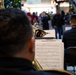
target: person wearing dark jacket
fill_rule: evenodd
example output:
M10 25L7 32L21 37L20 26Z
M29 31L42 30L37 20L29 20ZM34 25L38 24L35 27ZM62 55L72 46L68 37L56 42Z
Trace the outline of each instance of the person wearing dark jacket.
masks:
M43 12L42 15L42 24L43 30L49 30L49 25L48 21L50 20L50 16L45 12Z
M57 74L53 72L47 72L37 71L35 70L33 65L32 62L34 60L35 52L35 48L34 50L35 44L35 42L32 28L30 24L30 22L26 14L22 11L18 9L10 8L6 8L8 9L1 9L0 12L0 75L63 75L63 73L59 74L59 73Z
M76 46L76 15L72 15L71 17L71 21L72 29L65 31L63 35L63 40L65 49L72 46Z
M59 10L57 10L55 15L54 15L52 20L52 24L55 29L56 33L56 39L57 37L57 33L59 33L59 39L61 39L62 27L62 21L61 16Z

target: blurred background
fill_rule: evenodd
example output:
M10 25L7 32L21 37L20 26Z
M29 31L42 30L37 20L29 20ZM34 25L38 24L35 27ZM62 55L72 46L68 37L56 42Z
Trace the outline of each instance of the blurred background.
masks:
M26 12L32 12L30 13L35 12L37 12L38 16L42 11L45 11L53 14L56 13L56 8L59 8L60 10L64 10L66 14L69 10L70 9L74 12L76 12L76 7L75 9L76 3L75 5L76 0L0 0L0 8L11 8L9 7L13 8L12 7L21 9L25 11Z

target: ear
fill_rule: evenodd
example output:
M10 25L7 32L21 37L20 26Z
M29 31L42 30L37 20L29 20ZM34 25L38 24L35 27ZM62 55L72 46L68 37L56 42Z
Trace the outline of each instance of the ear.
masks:
M70 20L70 24L72 24L72 22Z
M29 51L31 52L35 52L35 38L33 36L29 41Z

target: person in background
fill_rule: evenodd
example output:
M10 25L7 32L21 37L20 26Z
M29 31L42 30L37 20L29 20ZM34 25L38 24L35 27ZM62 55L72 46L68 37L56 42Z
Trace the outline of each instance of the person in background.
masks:
M50 16L45 12L42 12L42 24L43 30L49 30L49 25L48 21L50 20Z
M76 46L76 15L72 15L71 17L71 21L72 29L68 30L64 32L63 37L64 47L65 49L72 46Z
M39 26L43 25L42 24L42 17L40 12L38 19L39 23Z
M30 21L31 25L33 25L33 18L31 13L29 12L27 12L27 15Z
M55 29L56 35L56 39L57 37L57 33L59 33L59 39L61 39L62 26L62 22L60 12L59 10L56 10L56 13L53 17L52 21L52 25Z
M65 13L62 9L61 13L61 17L62 23L63 26L65 23L65 19L64 21L65 15Z
M61 14L61 24L62 22L61 26L62 25L61 33L63 36L63 27L65 24L65 19L64 21L65 15L65 13L62 9Z
M72 10L68 10L70 11L66 14L64 20L65 18L65 23L66 25L70 25L71 15L73 14Z
M35 12L37 13L33 12L32 17L33 18L32 22L33 26L34 24L39 22L38 19L37 12Z

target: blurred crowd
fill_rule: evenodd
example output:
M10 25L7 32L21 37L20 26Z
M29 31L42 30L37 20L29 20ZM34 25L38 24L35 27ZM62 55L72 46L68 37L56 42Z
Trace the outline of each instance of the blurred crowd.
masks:
M54 15L53 12L48 12L48 13L44 11L42 12L38 15L38 13L36 12L30 13L32 12L27 12L28 17L30 21L31 25L37 25L41 26L43 30L48 30L54 28L56 32L56 39L57 37L57 33L59 33L59 39L61 39L61 35L63 35L63 28L62 30L64 24L65 25L70 25L70 22L71 16L73 13L70 9L66 14L63 10L59 11L61 10L56 10L56 12Z
M53 12L48 12L48 13L44 11L42 12L38 15L38 13L36 12L30 13L32 12L27 12L27 14L32 25L34 25L37 21L38 25L45 25L48 23L44 24L44 20L48 21L51 20L52 21L51 26L52 24L52 28L53 26L52 22L53 23L52 19L53 21L53 17L57 14L61 14L60 15L62 21L62 25L66 24L70 24L70 18L73 13L70 9L66 14L62 9L61 11L57 10L55 15L54 13L53 15ZM49 25L47 25L47 26L48 26Z

